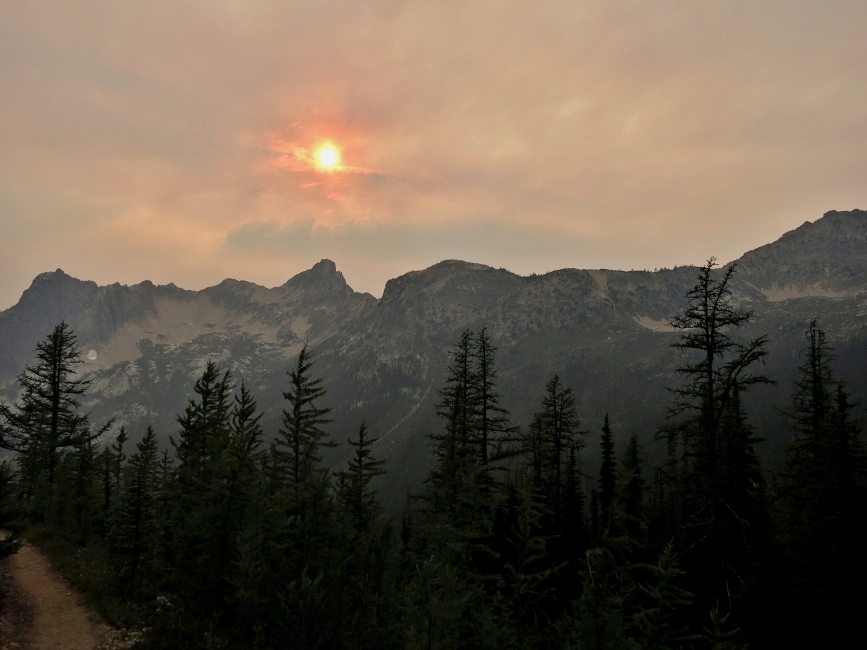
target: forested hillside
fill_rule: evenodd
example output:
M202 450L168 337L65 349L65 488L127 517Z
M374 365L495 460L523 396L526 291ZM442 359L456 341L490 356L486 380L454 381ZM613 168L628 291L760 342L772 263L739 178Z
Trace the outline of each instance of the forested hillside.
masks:
M533 389L539 397L527 422L515 416L500 381L506 366L495 335L485 327L462 330L450 347L435 395L437 425L424 440L431 467L416 490L404 493L401 516L390 517L378 495L387 473L373 434L361 417L347 422L327 406L328 383L313 347L305 343L281 384L280 424L267 437L255 389L213 359L206 362L164 447L150 425L133 445L124 426L84 412L94 378L78 373L83 354L73 330L61 322L36 347L36 358L18 377L18 399L0 407L0 445L14 455L0 466L0 525L12 531L1 550L12 553L21 534L46 546L110 619L144 628L143 648L691 648L838 647L859 633L867 523L867 460L852 398L820 320L811 319L789 344L799 349L795 382L785 384L786 404L779 414L788 435L780 463L762 463L763 432L749 406L749 396L778 382L768 371L774 353L767 333L757 333L756 314L735 297L736 264L718 270L713 260L694 272L683 306L669 321L671 366L663 378L663 416L651 425L658 458L637 435L621 436L607 412L583 418L571 382L554 371ZM341 441L352 451L347 462L328 468L323 455ZM599 457L598 470L585 461L592 450ZM347 440L334 433L352 428Z

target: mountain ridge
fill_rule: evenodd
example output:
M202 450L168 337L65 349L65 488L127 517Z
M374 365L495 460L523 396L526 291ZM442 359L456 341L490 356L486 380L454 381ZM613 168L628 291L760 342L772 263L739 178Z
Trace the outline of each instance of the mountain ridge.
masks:
M32 356L33 347L59 320L66 320L77 334L84 351L96 350L97 360L86 359L82 370L95 381L88 405L97 420L116 414L136 433L152 421L164 441L173 430L175 413L180 412L198 374L209 357L245 380L256 393L271 435L278 428L285 372L306 340L316 354L316 372L325 376L335 438L342 442L363 418L379 436L378 452L389 460L391 481L405 491L417 483L429 460L424 436L437 425L433 407L442 381L450 347L463 329L486 326L497 347L502 399L520 425L528 421L545 381L556 372L573 385L588 427L609 410L620 436L636 430L654 454L653 430L665 413L665 385L674 382L677 357L667 345L675 339L667 321L685 305L684 293L694 285L697 266L643 271L561 269L540 275L525 276L475 263L449 259L387 281L381 298L354 291L331 260L323 260L273 289L231 278L199 291L151 283L98 285L57 271L38 275L16 305L0 313L0 383L8 400L14 398L14 377ZM743 335L766 330L772 337L771 369L781 378L792 374L806 321L818 314L833 340L854 345L853 360L867 344L867 211L832 212L740 257L733 287L736 299L756 312L755 322ZM765 394L757 417L773 429L773 407L783 399L783 390ZM850 373L856 393L864 383L855 366ZM327 462L339 462L345 450L337 449ZM779 430L771 446L782 445Z

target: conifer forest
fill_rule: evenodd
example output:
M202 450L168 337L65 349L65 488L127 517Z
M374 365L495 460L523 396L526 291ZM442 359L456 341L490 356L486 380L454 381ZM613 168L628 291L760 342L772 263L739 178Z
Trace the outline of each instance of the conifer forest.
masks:
M428 433L433 468L398 517L382 508L377 485L385 469L365 422L353 423L352 458L341 467L327 467L322 456L334 444L331 412L323 404L328 379L317 371L316 350L306 345L285 376L280 431L265 431L255 392L241 379L209 360L165 447L150 427L134 446L119 421L92 422L84 407L90 383L76 372L83 355L71 327L61 322L37 347L35 361L20 374L18 400L0 405L0 527L8 531L0 555L13 554L24 537L43 548L108 621L142 629L141 648L638 650L797 647L842 647L858 636L867 566L867 463L853 401L835 369L835 354L817 318L805 330L797 381L786 386L788 405L777 414L791 433L784 463L761 463L762 430L753 425L743 397L755 387L781 381L765 373L768 337L745 339L738 334L754 315L735 304L730 288L736 265L718 269L713 259L700 269L683 311L673 317L678 381L665 388L669 416L653 425L665 459L651 463L645 444L634 436L623 446L607 413L583 414L572 388L554 373L544 385L525 388L542 395L531 421L515 422L498 390L497 343L485 328L466 330L452 346L448 371L436 404L439 428ZM583 421L602 419L599 473L586 472L589 432Z

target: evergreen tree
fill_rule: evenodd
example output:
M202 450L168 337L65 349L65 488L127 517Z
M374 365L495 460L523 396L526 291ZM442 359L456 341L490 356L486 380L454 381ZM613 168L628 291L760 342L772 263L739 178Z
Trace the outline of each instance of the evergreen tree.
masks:
M166 567L170 566L174 551L175 529L174 505L177 493L174 468L168 449L164 449L161 455L157 467L155 488L156 492L156 513L160 531L159 536L160 542L158 550L161 554L161 563Z
M633 434L630 438L622 466L623 491L621 495L624 524L627 534L640 545L644 542L645 511L644 513L645 486L641 473L640 451L637 436Z
M687 293L688 305L684 313L673 318L670 325L682 333L673 347L697 355L676 369L686 380L683 386L669 389L675 398L669 422L661 433L680 451L678 485L681 511L677 533L680 542L691 551L685 559L699 608L708 609L717 603L728 611L743 601L754 566L754 523L763 506L759 501L761 492L756 483L761 477L753 447L758 440L747 426L740 407L740 394L754 385L772 383L765 375L754 372L753 366L766 358L766 337L762 336L743 344L731 339L728 332L747 323L753 312L739 310L733 305L730 284L736 267L733 263L718 276L714 273L715 261L712 257L700 270L696 286Z
M238 620L247 620L251 629L260 628L259 635L280 647L289 645L301 648L335 645L345 636L347 615L344 605L345 570L348 552L345 542L348 533L335 499L330 473L319 466L321 448L335 445L325 440L328 409L319 407L318 402L325 394L323 379L311 377L313 364L309 350L305 345L295 366L289 373L290 385L284 396L289 403L283 414L283 425L277 439L262 458L256 501L250 509L250 521L238 541L238 570L233 582L238 585ZM271 603L281 603L276 610Z
M230 515L242 508L258 468L258 454L263 441L263 431L261 425L262 413L257 413L257 403L243 381L232 409L230 438L226 456L227 460L226 467L228 475L225 481L226 499L226 510ZM240 522L232 525L227 517L224 521L226 530L237 530Z
M319 450L323 447L333 447L335 443L324 441L328 434L320 427L332 421L326 418L331 408L320 408L315 403L323 398L326 392L322 384L323 378L313 379L310 374L313 362L306 342L299 355L295 368L289 371L290 387L282 394L289 404L289 408L283 410L283 427L279 433L277 444L279 461L287 473L289 479L297 486L313 474L321 459Z
M107 532L108 519L111 508L116 492L114 486L114 478L112 468L112 457L110 448L106 446L102 450L96 457L95 466L95 470L98 492L100 496L100 521L101 533L103 538Z
M704 628L704 639L710 650L747 650L748 645L743 645L736 642L739 628L733 628L730 619L731 613L723 615L718 607L714 607L710 612L709 616L710 620L709 626Z
M123 451L124 444L128 439L125 426L121 426L119 433L111 446L105 446L95 459L94 467L101 503L99 509L99 519L103 538L107 533L114 498L119 494L121 487L121 473L126 457Z
M547 552L547 540L542 529L543 508L530 477L520 471L507 486L507 495L501 507L503 511L502 518L508 526L500 532L505 543L502 547L502 586L501 597L505 602L515 636L514 646L519 649L535 647L549 631L548 611L555 599L554 578L561 566L553 566Z
M523 455L526 463L531 469L533 482L536 490L540 492L545 492L545 488L543 480L544 452L544 444L541 418L534 417L531 422L523 441ZM574 448L570 448L570 454L574 455Z
M124 452L124 446L128 438L125 426L122 425L118 434L110 449L111 461L110 466L113 474L115 491L120 490L122 468L126 460L126 456Z
M414 622L410 645L423 644L426 636L428 645L441 648L487 643L495 646L498 636L492 602L488 597L492 552L489 544L496 506L489 466L483 462L478 439L478 386L473 365L473 334L465 330L453 348L445 386L440 392L437 414L444 422L442 432L431 435L435 465L426 482L409 551L416 555L416 572L407 588L407 597Z
M59 323L45 340L38 343L36 349L36 363L25 368L18 378L21 396L15 405L0 404L0 447L19 453L18 461L27 482L26 495L37 499L33 515L39 519L47 514L45 509L55 494L55 477L60 451L100 438L111 425L111 421L91 432L88 415L80 412L83 398L91 384L91 380L76 378L76 367L82 360L76 337L66 323Z
M70 455L71 471L69 493L73 501L73 524L78 543L84 545L92 532L92 526L97 514L96 485L94 473L95 463L95 445L92 440L84 439L77 444Z
M480 464L481 457L473 443L475 424L475 396L473 392L472 351L472 332L464 331L452 352L452 359L444 388L440 392L440 401L437 405L437 416L445 422L443 432L430 434L435 465L427 481L428 487L423 496L428 512L446 514L456 523L459 517L473 516L462 512L469 503L465 497L466 490L472 492L476 489L473 485L487 469Z
M626 605L634 589L631 577L625 567L611 551L603 546L587 551L582 579L583 585L582 594L575 604L575 612L571 622L573 627L569 640L578 648L592 650L628 650L632 645L629 635L629 622L627 618Z
M817 322L813 319L807 331L807 342L790 406L786 411L792 424L794 442L790 449L783 485L785 516L784 522L796 604L789 627L797 638L808 639L811 643L830 642L838 643L856 631L853 622L858 618L853 606L857 602L867 575L863 546L867 541L867 499L863 482L866 466L858 429L851 420L849 397L832 369L833 352Z
M505 446L515 439L516 432L514 427L510 424L508 411L500 406L500 395L496 387L497 372L494 359L496 350L487 333L487 329L483 327L478 331L472 351L473 366L464 391L466 401L475 410L472 414L475 426L475 435L479 446L481 463L486 464L491 460L498 460L510 452Z
M611 517L611 511L616 481L616 467L613 438L609 423L608 413L606 413L602 430L601 445L601 463L599 483L599 491L601 523L603 528L607 528Z
M649 572L649 579L639 585L641 605L633 616L634 631L639 640L640 648L648 650L667 650L682 647L684 643L699 639L694 635L690 635L683 614L692 601L692 594L676 584L684 573L679 567L672 545L667 544L655 565L645 565L641 567Z
M227 446L230 434L230 396L232 388L231 375L228 370L220 377L220 370L214 362L209 359L201 377L197 381L194 388L197 400L190 399L183 415L179 415L177 419L180 426L177 440L170 438L178 463L179 482L188 487L210 480L214 465L211 461L219 459Z
M581 476L578 465L578 451L574 445L570 449L566 469L566 481L564 497L564 529L562 534L569 561L576 562L582 559L587 546L587 533L585 525L585 497L581 484Z
M202 375L195 384L194 391L197 399L190 399L183 414L178 416L179 430L177 439L170 437L177 463L171 488L172 492L170 519L171 538L166 540L166 558L174 568L170 578L177 581L177 587L188 594L187 600L192 608L201 608L210 616L215 608L223 607L220 601L221 592L213 587L225 578L219 571L222 546L217 531L219 517L214 490L219 491L225 479L226 452L231 436L231 376L229 372L222 373L212 360L208 360Z
M221 604L229 599L230 573L238 552L238 539L246 524L255 486L258 462L257 455L262 443L263 433L260 422L263 414L257 412L257 404L243 381L235 398L231 416L231 424L227 448L215 470L215 477L210 486L211 501L205 526L213 531L210 543L205 546L203 559L207 566L207 571L215 581L210 589L213 599Z
M599 540L602 535L600 523L600 516L599 507L598 492L595 488L591 489L590 498L590 529L591 545L595 545Z
M362 423L356 438L347 440L355 451L345 470L338 472L338 497L348 522L344 535L342 576L339 581L341 590L339 621L341 642L349 647L378 648L384 645L384 628L392 607L389 596L397 593L388 581L390 570L393 565L393 539L391 525L380 514L377 493L371 484L375 478L384 474L383 462L373 456L371 448L377 439L368 437L366 424Z
M339 483L339 493L344 506L349 513L354 526L358 532L363 532L367 529L372 518L376 512L376 495L370 486L371 480L386 473L382 468L384 461L375 459L372 455L371 447L379 439L367 437L367 425L362 422L355 440L349 438L348 442L354 449L354 456L350 459L346 469L338 473Z
M118 570L125 594L132 595L142 586L142 580L147 578L153 566L159 529L155 511L158 455L155 434L152 427L148 427L146 434L137 446L137 451L130 459L122 474L122 490L119 507L115 513L110 539L111 548L118 565Z
M542 479L548 501L548 505L560 527L563 511L563 498L565 487L565 470L570 450L580 450L584 443L578 438L580 422L577 416L574 394L571 387L563 387L559 376L555 375L546 385L540 411L534 417L534 428L539 432L541 451Z
M543 504L542 527L551 564L559 567L562 578L560 592L565 601L577 593L585 549L590 545L583 524L583 494L579 486L578 455L585 444L582 439L586 432L580 431L574 395L571 387L564 387L556 374L546 385L540 411L535 414L530 428L532 445L539 459L531 459L531 465L537 465L533 472L538 475L538 490Z

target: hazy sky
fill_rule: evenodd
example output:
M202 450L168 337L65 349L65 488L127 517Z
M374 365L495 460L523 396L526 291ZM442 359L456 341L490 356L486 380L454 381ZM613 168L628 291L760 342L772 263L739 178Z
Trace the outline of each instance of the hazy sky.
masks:
M334 260L354 288L380 295L386 279L452 257L527 273L563 268L649 268L701 262L712 254L726 261L832 209L867 208L867 1L774 0L434 1L424 2L233 0L107 2L3 0L0 14L0 309L14 303L36 274L60 267L77 277L103 283L151 281L199 289L229 276L274 286L326 256ZM341 161L333 172L317 169L314 153L328 141L340 151Z

